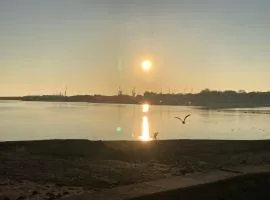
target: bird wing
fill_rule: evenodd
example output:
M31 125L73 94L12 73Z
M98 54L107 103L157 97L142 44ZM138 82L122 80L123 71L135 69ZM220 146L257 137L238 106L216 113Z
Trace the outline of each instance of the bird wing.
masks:
M184 119L184 121L191 115L190 113L189 115L187 115Z
M177 119L183 122L183 120L179 117L174 117Z

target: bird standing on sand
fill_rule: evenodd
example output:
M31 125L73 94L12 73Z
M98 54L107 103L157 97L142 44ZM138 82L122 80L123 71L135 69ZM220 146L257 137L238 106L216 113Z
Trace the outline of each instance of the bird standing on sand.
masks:
M157 137L159 133L157 132L156 131L153 135L153 139L156 140L157 140Z
M180 117L174 117L179 120L184 124L186 124L186 119L192 114L190 114L186 116L185 117L183 121Z

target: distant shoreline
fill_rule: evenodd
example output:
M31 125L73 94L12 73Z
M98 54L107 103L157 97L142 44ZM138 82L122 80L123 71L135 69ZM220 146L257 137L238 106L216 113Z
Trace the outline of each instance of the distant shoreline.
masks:
M221 109L240 108L253 108L270 107L270 104L263 104L259 105L249 104L224 104L204 105L198 105L178 104L165 104L167 103L160 104L150 103L151 105L168 106L185 106L196 107L198 108L208 110L206 109L217 110ZM62 103L60 102L73 103L77 103L75 102L82 103L102 104L114 104L133 105L140 105L144 103L148 103L149 101L146 100L141 102L115 102L111 101L106 102L102 101L79 101L73 100L75 101L59 100L41 100L43 99L37 100L23 100L21 97L17 98L4 98L0 97L0 101L13 101L32 102L56 102Z
M112 96L98 95L76 95L72 96L54 95L27 96L17 97L0 97L0 100L10 100L31 101L54 102L76 102L99 103L124 104L139 104L148 103L152 105L161 105L184 106L197 106L206 109L238 108L245 108L266 107L270 107L270 92L253 92L247 93L243 92L227 91L222 92L216 91L204 90L199 93L193 94L194 93L182 94L165 94L149 92L145 92L144 95L136 95L132 96L128 95L116 95Z

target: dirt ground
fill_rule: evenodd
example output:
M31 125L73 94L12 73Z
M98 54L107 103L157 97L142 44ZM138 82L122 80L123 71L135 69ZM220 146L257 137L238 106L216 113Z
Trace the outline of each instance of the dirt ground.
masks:
M75 194L79 194L85 191L92 191L124 185L158 179L170 176L179 175L183 176L187 174L205 172L213 169L243 165L247 165L270 164L270 141L231 141L197 140L176 140L144 142L136 141L105 141L71 140L49 140L47 141L3 142L0 145L0 200L27 199L61 199Z

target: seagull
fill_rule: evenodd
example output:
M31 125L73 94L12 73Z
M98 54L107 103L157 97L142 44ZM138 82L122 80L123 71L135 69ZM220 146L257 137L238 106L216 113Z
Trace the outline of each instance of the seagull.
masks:
M156 131L153 135L153 139L157 140L157 137L159 133L157 132Z
M179 120L184 124L186 124L186 119L192 114L188 114L184 119L183 121L180 117L174 117Z

